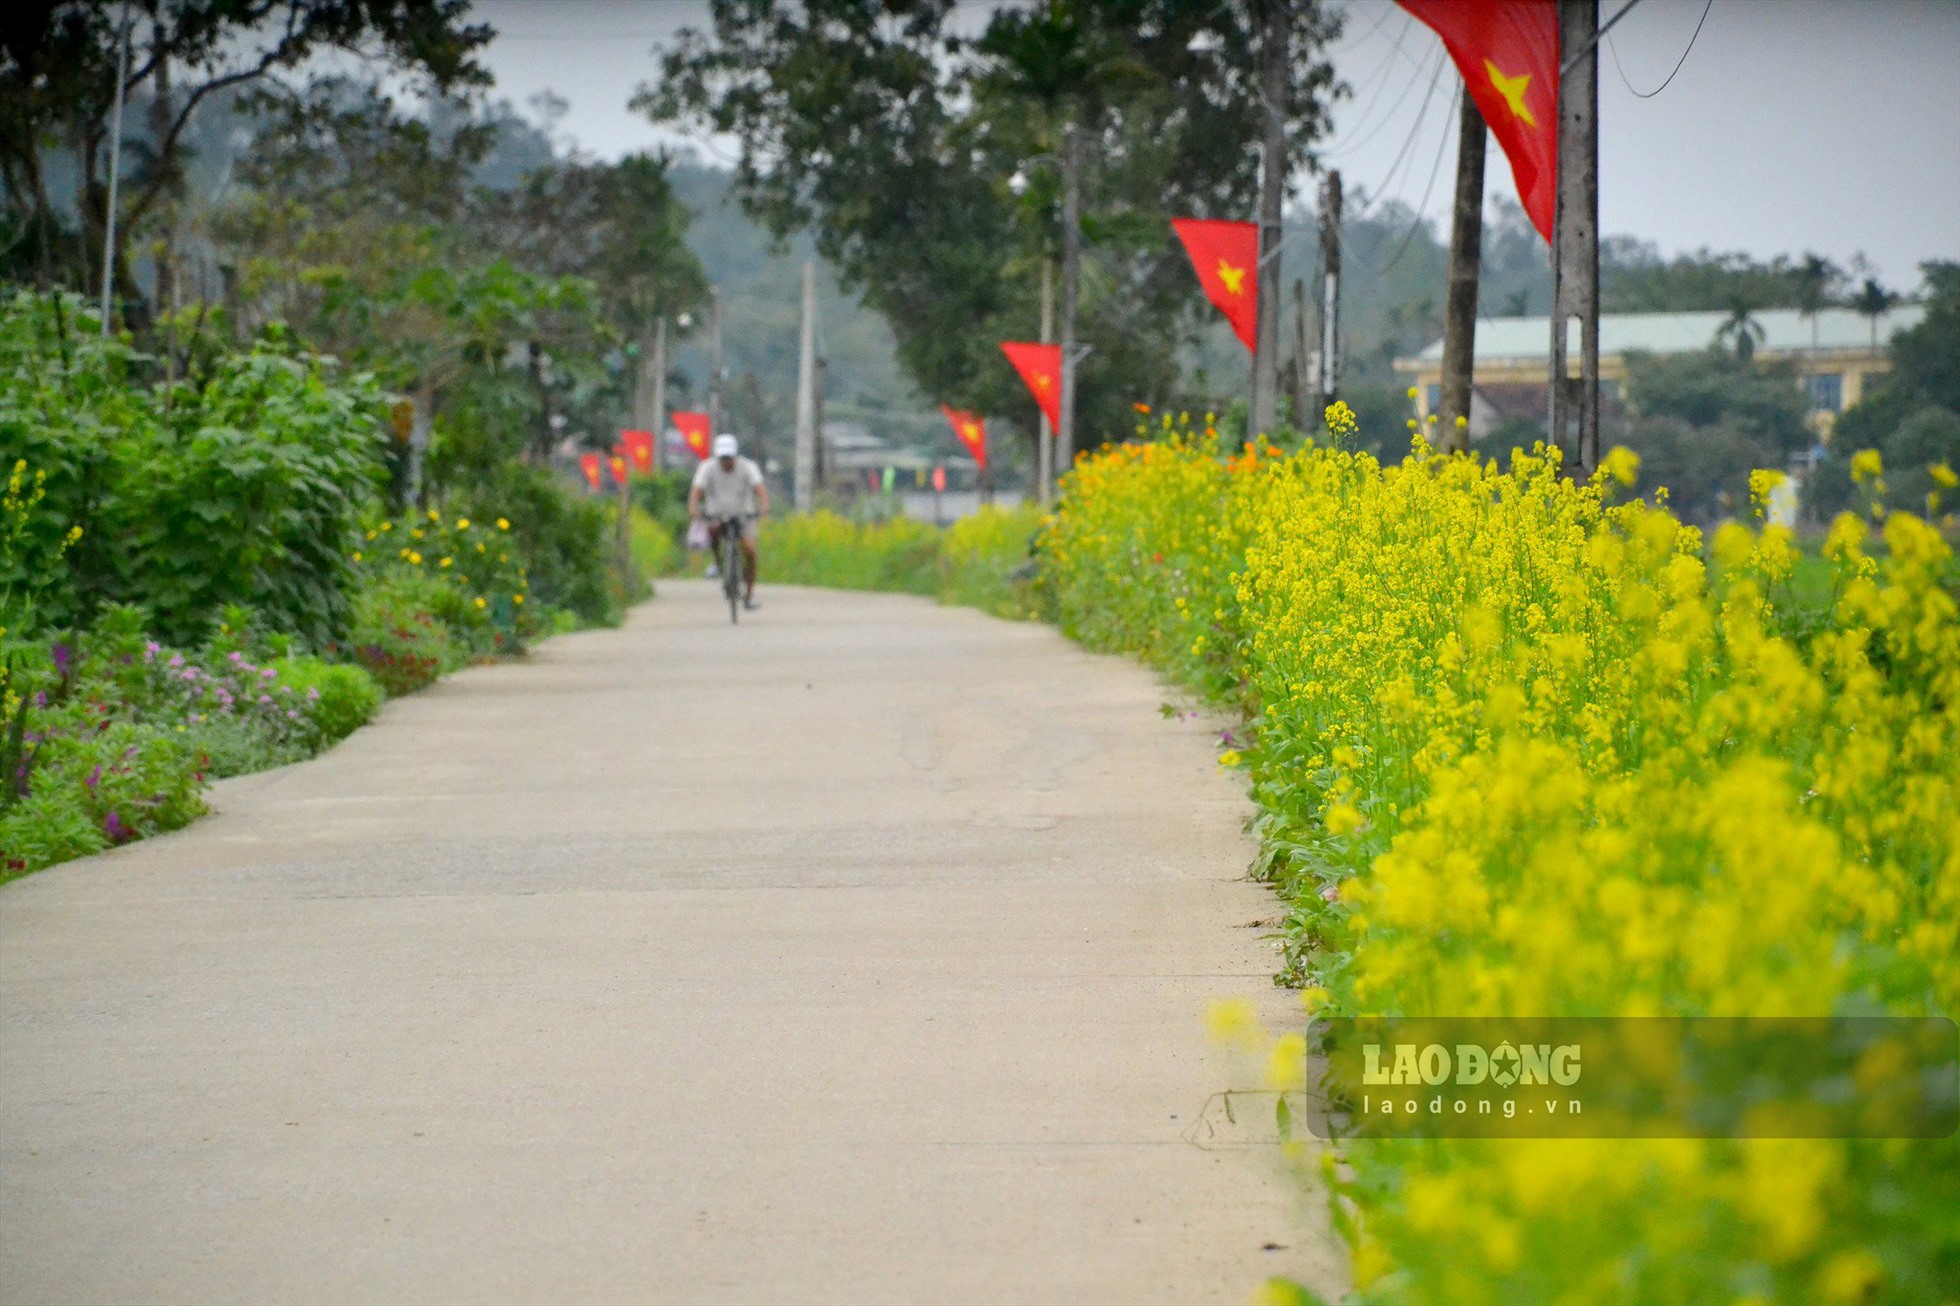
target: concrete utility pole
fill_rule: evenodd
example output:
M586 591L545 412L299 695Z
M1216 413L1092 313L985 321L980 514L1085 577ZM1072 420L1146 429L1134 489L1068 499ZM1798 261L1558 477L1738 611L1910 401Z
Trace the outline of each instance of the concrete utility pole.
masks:
M1329 170L1323 191L1321 218L1322 272L1320 366L1321 403L1323 412L1336 401L1338 372L1338 335L1342 190L1341 176L1338 170Z
M1282 293L1280 249L1283 237L1282 214L1287 168L1285 121L1288 91L1290 6L1281 0L1266 0L1261 45L1261 76L1264 119L1262 138L1262 174L1259 219L1259 267L1257 279L1257 313L1248 435L1266 434L1276 427Z
M1057 478L1071 469L1075 453L1076 341L1080 251L1080 170L1081 146L1079 129L1072 121L1064 128L1062 161L1064 178L1062 225L1063 256L1061 293L1059 426L1054 457L1054 473Z
M1041 412L1038 419L1039 434L1036 457L1037 501L1045 509L1052 504L1054 476L1054 449L1055 433L1045 413ZM1054 281L1052 261L1044 254L1041 267L1040 342L1046 344L1054 342Z
M1557 196L1554 231L1554 284L1550 378L1551 440L1565 451L1569 473L1578 479L1589 476L1599 460L1598 309L1598 259L1597 0L1559 0L1560 50L1578 52L1563 69L1558 88L1558 131ZM1577 322L1581 354L1579 377L1569 377L1569 334Z
M710 353L710 371L707 404L711 436L722 434L722 387L723 377L722 348L723 297L717 286L711 290Z
M109 146L109 165L101 295L101 335L106 338L111 334L115 252L118 221L120 160L125 100L125 90L130 54L132 15L127 0L123 6L116 81L114 93Z
M826 461L823 436L824 426L823 414L827 372L827 359L820 355L814 359L813 408L813 443L814 485L820 491L829 485L829 472Z
M652 470L657 475L664 470L664 438L667 421L666 385L667 381L667 320L663 315L656 321L651 360L648 364L651 369L651 391L652 397L649 429L653 435Z
M813 261L806 261L803 272L803 296L800 338L794 462L795 504L798 512L807 513L814 508L816 473L816 364L815 323L817 307L816 269Z
M1485 152L1487 129L1478 106L1466 89L1461 98L1459 146L1448 283L1437 448L1444 452L1460 453L1468 450L1479 285ZM1464 418L1465 427L1458 429L1457 418Z
M1294 356L1291 397L1294 408L1294 425L1300 429L1307 429L1308 414L1311 402L1310 390L1312 385L1309 363L1311 349L1308 332L1308 317L1303 279L1295 278L1292 288L1294 323L1292 351Z

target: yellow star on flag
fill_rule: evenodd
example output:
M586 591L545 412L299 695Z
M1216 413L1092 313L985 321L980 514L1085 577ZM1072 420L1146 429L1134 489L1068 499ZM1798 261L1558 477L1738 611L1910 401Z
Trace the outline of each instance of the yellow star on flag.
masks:
M1228 295L1237 298L1242 292L1246 269L1233 266L1221 258L1217 272L1218 277Z
M981 431L980 427L974 423L966 423L963 429L965 436L969 439L975 439L979 438Z
M1504 99L1514 115L1523 121L1527 126L1536 129L1536 120L1524 100L1531 80L1530 73L1507 77L1490 59L1485 59L1485 66L1491 84Z
M1047 374L1039 374L1034 378L1036 386L1039 390L1045 393L1052 386L1052 380Z

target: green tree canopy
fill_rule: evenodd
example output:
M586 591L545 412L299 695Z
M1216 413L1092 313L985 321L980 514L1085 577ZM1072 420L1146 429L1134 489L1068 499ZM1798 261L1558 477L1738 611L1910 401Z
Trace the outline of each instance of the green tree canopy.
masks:
M654 120L708 128L739 140L738 188L744 204L780 238L807 226L846 284L892 323L902 366L930 396L995 412L1030 410L995 342L1036 337L1041 262L1058 248L1059 153L1065 123L1084 132L1084 264L1080 336L1095 350L1082 370L1082 427L1090 440L1129 429L1129 401L1163 399L1175 384L1174 346L1207 311L1169 231L1170 216L1251 217L1259 179L1257 144L1266 112L1256 88L1257 0L1195 6L1168 0L1085 0L995 11L978 38L964 39L949 26L950 0L818 0L793 7L752 0L714 0L710 30L685 32L662 58L662 78L634 101ZM1340 24L1314 3L1293 3L1290 141L1303 162L1324 132L1334 83L1323 49ZM1206 54L1188 48L1199 32L1213 33L1219 48ZM1031 182L1019 197L1006 184L1019 171Z

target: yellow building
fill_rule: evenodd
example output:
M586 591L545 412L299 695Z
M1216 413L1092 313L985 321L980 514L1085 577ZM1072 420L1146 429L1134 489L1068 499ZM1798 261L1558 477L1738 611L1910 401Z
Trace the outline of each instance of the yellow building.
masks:
M1764 310L1751 315L1764 331L1756 346L1757 359L1791 362L1809 394L1813 420L1825 439L1838 412L1859 400L1872 377L1890 367L1884 350L1892 335L1917 324L1925 313L1920 305L1900 305L1874 320L1847 308L1827 308L1812 318L1788 309ZM1476 338L1471 425L1473 439L1512 419L1544 421L1547 411L1551 321L1548 316L1479 319ZM1616 407L1626 374L1625 356L1632 352L1667 354L1701 351L1716 343L1728 312L1603 314L1600 323L1600 372L1603 404ZM1443 344L1439 339L1413 358L1397 359L1393 367L1417 388L1418 417L1425 421L1439 406ZM1569 350L1575 374L1579 352L1577 323L1572 323Z

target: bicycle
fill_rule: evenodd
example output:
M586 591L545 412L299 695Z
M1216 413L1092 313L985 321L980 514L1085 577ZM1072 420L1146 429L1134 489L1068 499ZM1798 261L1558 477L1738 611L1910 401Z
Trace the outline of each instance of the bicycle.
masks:
M714 526L717 565L729 607L731 624L738 623L743 600L743 586L745 568L741 542L745 516L731 515L716 522Z

